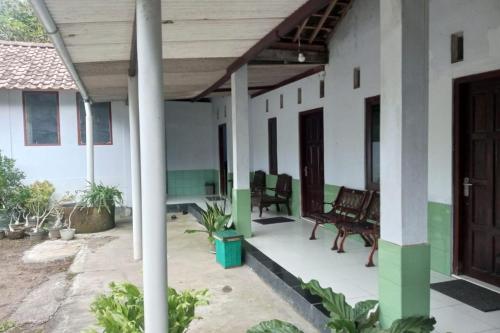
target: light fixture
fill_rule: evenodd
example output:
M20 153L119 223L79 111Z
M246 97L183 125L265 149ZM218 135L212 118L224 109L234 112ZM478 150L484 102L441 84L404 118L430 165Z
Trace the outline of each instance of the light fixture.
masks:
M300 63L304 63L306 61L306 57L305 56L301 51L301 40L300 33L299 31L298 42L298 62Z

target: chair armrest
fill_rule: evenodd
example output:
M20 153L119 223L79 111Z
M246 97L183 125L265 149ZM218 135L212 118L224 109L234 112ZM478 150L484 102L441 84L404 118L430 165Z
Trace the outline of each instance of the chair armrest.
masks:
M266 187L266 190L276 191L276 188L272 188Z
M329 205L333 207L334 205L334 203L330 202L323 202L324 205Z

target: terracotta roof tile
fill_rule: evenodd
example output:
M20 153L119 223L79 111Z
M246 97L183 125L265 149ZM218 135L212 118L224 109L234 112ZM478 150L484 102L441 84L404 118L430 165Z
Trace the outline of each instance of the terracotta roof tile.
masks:
M54 47L50 44L18 42L0 41L0 88L9 89L25 89L48 90L77 90L76 86L65 66L59 57Z

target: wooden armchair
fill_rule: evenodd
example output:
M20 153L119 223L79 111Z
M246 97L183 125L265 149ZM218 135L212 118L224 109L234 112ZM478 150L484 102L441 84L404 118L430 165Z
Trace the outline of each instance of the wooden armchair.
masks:
M255 172L252 181L250 185L251 191L251 196L253 197L256 195L260 195L266 188L266 175L264 171L260 170L256 171Z
M342 232L338 227L338 223L345 221L352 221L358 218L362 212L364 205L370 193L366 191L353 189L342 186L335 200L331 203L324 203L332 205L332 209L330 211L323 213L317 213L312 215L312 218L316 221L309 240L316 240L316 231L319 225L326 224L333 224L337 227L338 231L332 246L332 250L338 250L337 242Z
M368 239L371 244L371 248L366 266L370 267L374 266L373 260L373 256L378 247L378 240L380 236L380 192L371 192L368 202L359 218L352 222L344 221L339 223L338 226L342 234L342 238L340 243L338 253L344 253L344 242L349 235L358 234L364 239Z
M286 207L289 215L291 215L290 200L292 192L292 177L286 174L279 174L275 188L265 188L268 190L274 192L274 195L270 195L263 191L258 195L252 198L252 208L254 205L259 207L259 216L262 216L262 212L263 208L267 208L272 205L276 205L277 211L280 212L280 204L284 204Z

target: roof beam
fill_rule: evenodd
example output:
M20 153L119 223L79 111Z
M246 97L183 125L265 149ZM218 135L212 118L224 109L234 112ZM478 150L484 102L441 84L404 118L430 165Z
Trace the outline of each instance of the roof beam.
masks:
M194 98L195 101L206 96L219 87L230 78L231 74L256 57L260 52L269 47L274 43L278 41L280 37L285 35L311 15L330 3L330 0L309 0L301 6L286 19L264 37L244 54L229 66L225 75L218 80L211 86Z
M306 18L303 22L298 28L296 33L293 39L294 44L299 38L302 31L306 26L308 22L309 18Z
M312 43L323 26L326 20L332 11L336 4L337 4L338 0L332 0L328 7L326 9L318 24L316 28L313 32L311 36L308 41L309 44L313 44Z
M250 62L250 64L289 64L300 63L297 58L298 54L297 49L289 50L266 49L259 54L255 59ZM328 52L309 51L301 50L301 51L305 56L306 60L303 64L324 64L328 63Z

